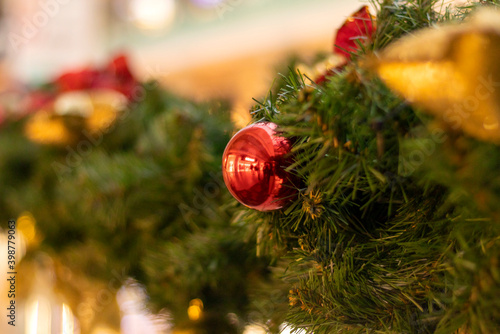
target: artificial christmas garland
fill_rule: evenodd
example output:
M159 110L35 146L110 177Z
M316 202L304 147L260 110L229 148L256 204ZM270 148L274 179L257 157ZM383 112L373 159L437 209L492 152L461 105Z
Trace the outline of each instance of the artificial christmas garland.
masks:
M500 307L497 297L500 292L499 259L499 177L500 149L497 145L499 102L497 90L500 74L497 60L499 56L500 21L495 2L475 3L459 8L439 8L437 1L384 1L377 4L376 31L371 31L371 16L360 16L366 9L357 12L345 23L354 26L347 63L330 70L319 80L292 70L280 92L256 107L253 113L254 120L277 123L277 132L294 143L287 157L295 162L280 167L298 179L295 197L284 207L272 212L245 210L242 219L259 237L257 241L259 252L285 261L284 283L289 285L287 321L309 333L347 333L370 332L408 333L493 333L500 327ZM244 162L233 168L234 179L249 173ZM272 190L276 185L272 178L265 179ZM405 37L411 31L427 28L413 36ZM475 6L483 6L487 8L475 13ZM369 19L370 29L360 23ZM241 150L240 156L254 157ZM391 92L381 79L399 94Z
M126 58L120 55L103 68L87 68L65 73L52 81L29 92L15 109L7 115L0 132L0 208L4 221L11 219L18 222L18 235L23 237L28 251L16 268L18 275L16 302L19 308L25 307L42 284L45 272L53 286L44 286L44 293L53 294L58 302L70 307L78 322L81 333L93 333L99 326L120 330L120 312L115 297L121 286L140 286L148 291L148 312L160 312L164 319L172 318L177 330L185 329L196 330L208 328L218 332L238 333L244 325L227 318L229 312L245 317L248 299L259 278L268 276L264 259L257 258L254 244L244 241L246 230L229 224L235 207L227 204L228 194L224 188L219 166L223 149L233 128L230 122L229 104L224 101L196 103L180 98L162 89L157 82L142 83L135 79L128 68ZM193 300L202 300L203 315L194 320L188 312Z
M31 94L21 114L12 114L3 121L0 136L0 207L4 221L18 218L19 230L26 238L27 254L19 265L19 303L27 300L39 266L53 272L59 297L79 319L82 333L89 333L103 323L118 329L119 313L113 298L104 303L98 298L103 290L115 294L121 284L143 284L149 295L148 306L156 311L165 308L174 318L176 329L204 333L242 333L247 322L256 322L271 332L278 332L282 322L311 333L493 333L500 327L499 223L500 219L500 152L497 135L499 68L497 1L480 2L461 7L442 7L438 1L384 1L377 3L374 18L365 7L351 16L337 33L332 56L319 65L300 66L282 79L281 88L251 110L257 127L266 126L265 136L253 133L254 144L265 140L271 163L255 166L257 156L245 155L245 144L237 147L241 165L226 166L224 172L247 172L261 193L249 205L265 211L241 208L223 188L220 164L232 129L224 102L197 104L176 97L152 83L138 83L120 56L103 69L86 69L66 74ZM488 7L479 19L471 16L477 7ZM277 180L274 194L264 187ZM453 26L439 28L453 20ZM265 198L266 208L257 202Z

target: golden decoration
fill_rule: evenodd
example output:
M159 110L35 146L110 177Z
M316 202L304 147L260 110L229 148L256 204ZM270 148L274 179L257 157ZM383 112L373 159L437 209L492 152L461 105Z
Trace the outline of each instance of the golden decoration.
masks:
M98 89L100 90L80 91L67 92L60 95L55 99L52 109L48 110L41 110L35 113L27 122L24 129L27 137L34 142L42 144L63 146L76 143L83 134L84 129L92 134L100 132L106 132L111 125L115 122L122 111L127 107L128 101L124 95L116 91L108 89Z
M115 122L120 112L122 112L127 107L128 99L122 94L113 90L96 90L89 93L93 108L93 113L87 118L86 123L88 130L93 133L99 132L108 127Z
M26 123L24 130L27 137L34 142L42 144L55 145L64 145L70 143L75 139L75 135L68 130L60 116L56 115L45 110L43 110L35 113Z
M436 28L428 28L400 40L381 52L379 59L374 61L376 72L389 87L399 93L410 102L432 114L440 120L441 126L454 130L461 130L469 135L482 140L500 143L500 13L492 10L484 9L476 13L470 20L463 23Z

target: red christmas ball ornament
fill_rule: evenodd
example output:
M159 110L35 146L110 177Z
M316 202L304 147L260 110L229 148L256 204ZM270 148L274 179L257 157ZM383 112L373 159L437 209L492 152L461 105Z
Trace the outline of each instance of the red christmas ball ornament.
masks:
M248 207L262 211L269 211L279 209L286 205L296 192L293 182L293 177L285 170L289 165L288 154L291 150L291 142L287 139L276 134L276 124L269 122L262 122L250 125L236 133L227 145L223 155L222 169L225 183L231 194L241 203Z
M356 12L351 15L338 30L335 37L333 52L336 53L341 54L350 60L351 56L351 52L356 52L359 48L358 41L362 44L368 40L371 40L375 32L374 18L370 13L368 6L363 6Z

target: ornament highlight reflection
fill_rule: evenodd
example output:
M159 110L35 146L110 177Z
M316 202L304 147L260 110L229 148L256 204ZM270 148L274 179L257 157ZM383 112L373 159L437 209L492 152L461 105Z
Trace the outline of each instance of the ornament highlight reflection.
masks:
M285 169L289 166L288 155L291 149L291 144L289 140L276 134L276 124L269 122L262 122L253 124L239 131L229 142L223 154L223 175L225 183L231 194L241 203L249 207L262 211L268 211L282 208L296 191L293 186L292 177Z

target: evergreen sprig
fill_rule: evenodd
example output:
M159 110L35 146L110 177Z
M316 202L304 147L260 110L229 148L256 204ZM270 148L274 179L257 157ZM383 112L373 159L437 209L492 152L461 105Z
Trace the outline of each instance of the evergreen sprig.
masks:
M289 310L285 320L310 333L450 333L457 331L490 333L498 329L498 309L496 299L487 293L498 292L498 226L498 184L495 176L498 166L498 147L469 138L454 138L436 147L423 162L410 171L406 170L405 161L425 142L431 139L432 122L394 94L365 67L367 57L400 37L419 29L454 20L463 20L475 7L487 4L477 2L459 8L445 7L437 1L377 1L377 28L372 45L361 49L350 64L330 77L325 85L317 85L293 70L283 78L282 88L277 94L268 96L254 111L254 119L272 121L278 124L278 130L294 142L293 164L287 169L303 182L297 187L298 195L287 208L272 213L248 211L241 219L258 232L258 247L261 253L286 261L286 270L281 279L289 288Z
M33 142L24 136L24 126L31 116L6 122L0 132L0 206L4 222L29 212L35 220L36 241L28 243L28 251L19 270L22 281L18 288L25 294L19 297L19 302L28 297L35 275L30 275L42 254L50 255L58 290L67 305L71 306L80 323L82 333L90 333L101 323L119 329L119 315L113 294L131 279L144 288L150 297L147 306L152 311L167 310L178 328L210 329L217 332L238 333L243 325L238 322L248 314L248 299L260 281L268 276L265 259L256 257L255 246L244 227L230 224L236 206L227 203L230 196L223 184L220 168L222 153L233 129L228 112L228 104L223 101L194 103L171 94L153 83L145 83L143 100L133 102L116 123L93 136L95 144L87 144L84 154L78 152L79 143L60 147ZM189 321L187 312L190 300L200 298L205 304L201 321ZM99 301L101 291L106 291L106 302ZM228 313L236 313L236 321L230 321Z

